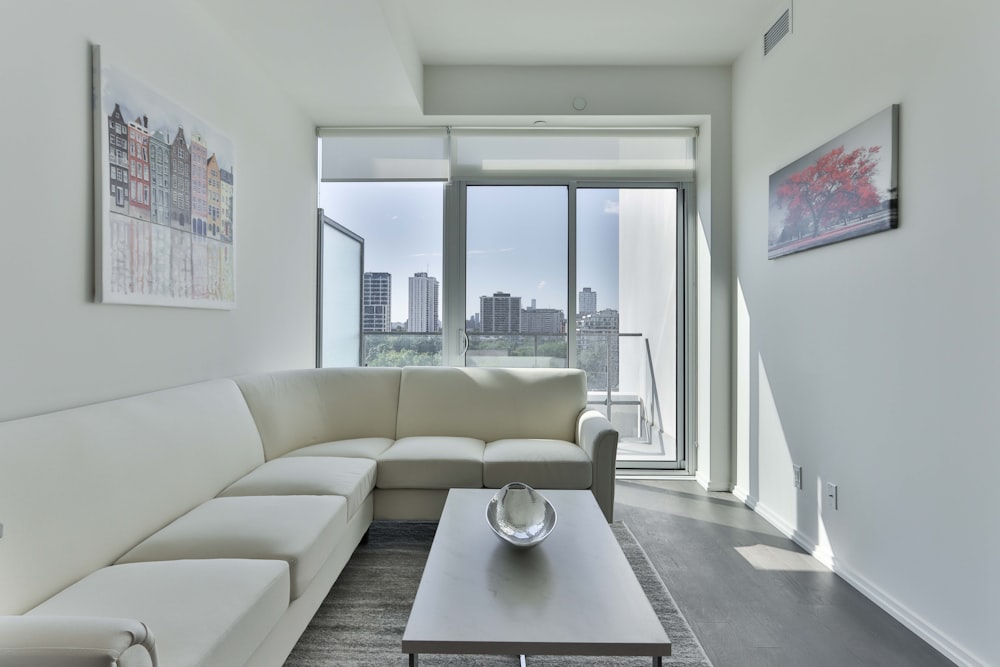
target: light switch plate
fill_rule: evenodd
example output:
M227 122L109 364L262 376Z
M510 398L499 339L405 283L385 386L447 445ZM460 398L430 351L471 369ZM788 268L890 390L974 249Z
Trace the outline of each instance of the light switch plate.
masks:
M832 509L837 510L839 501L838 496L838 488L836 484L827 482L826 487L826 505Z

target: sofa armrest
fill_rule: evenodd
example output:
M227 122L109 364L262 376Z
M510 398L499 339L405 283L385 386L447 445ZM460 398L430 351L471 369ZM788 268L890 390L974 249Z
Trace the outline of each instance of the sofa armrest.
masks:
M154 638L146 625L137 620L118 618L55 616L0 616L0 667L139 667L157 667L158 663Z
M592 491L609 523L613 520L613 512L615 489L615 473L617 450L619 435L610 422L601 412L593 409L585 409L578 416L576 428L576 442L588 455L592 462Z

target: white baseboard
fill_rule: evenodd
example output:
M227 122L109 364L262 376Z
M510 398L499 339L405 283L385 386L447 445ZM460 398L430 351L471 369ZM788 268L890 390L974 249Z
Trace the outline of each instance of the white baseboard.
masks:
M699 473L695 475L695 479L706 491L715 492L729 492L731 489L728 483L724 484L716 482L712 482L708 477Z
M942 632L856 571L827 548L820 548L814 539L804 534L778 514L741 489L741 495L746 497L745 504L785 535L885 611L951 660L962 667L985 667L986 663L967 652ZM735 488L733 493L739 497Z
M837 563L833 553L829 549L821 548L813 539L799 530L763 503L757 502L752 509L775 527L783 534L794 542L824 565L832 570L837 571Z
M751 509L754 509L757 503L757 497L751 496L748 490L741 486L738 485L733 487L732 494Z

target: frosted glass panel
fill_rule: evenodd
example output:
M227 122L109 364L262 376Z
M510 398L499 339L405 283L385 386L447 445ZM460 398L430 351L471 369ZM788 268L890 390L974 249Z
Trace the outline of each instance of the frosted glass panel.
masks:
M359 366L361 335L361 289L363 254L363 243L346 232L331 225L323 223L322 274L321 282L322 296L321 349L320 360L323 367Z

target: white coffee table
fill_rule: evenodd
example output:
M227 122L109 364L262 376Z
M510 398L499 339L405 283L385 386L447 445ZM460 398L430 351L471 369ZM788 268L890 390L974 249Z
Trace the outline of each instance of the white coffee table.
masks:
M557 525L545 542L524 551L501 542L491 531L485 519L486 505L496 491L487 489L453 489L449 493L402 639L402 651L409 654L409 665L417 667L419 653L444 654L650 656L654 667L662 666L662 657L671 655L670 641L590 491L540 490L557 510Z

